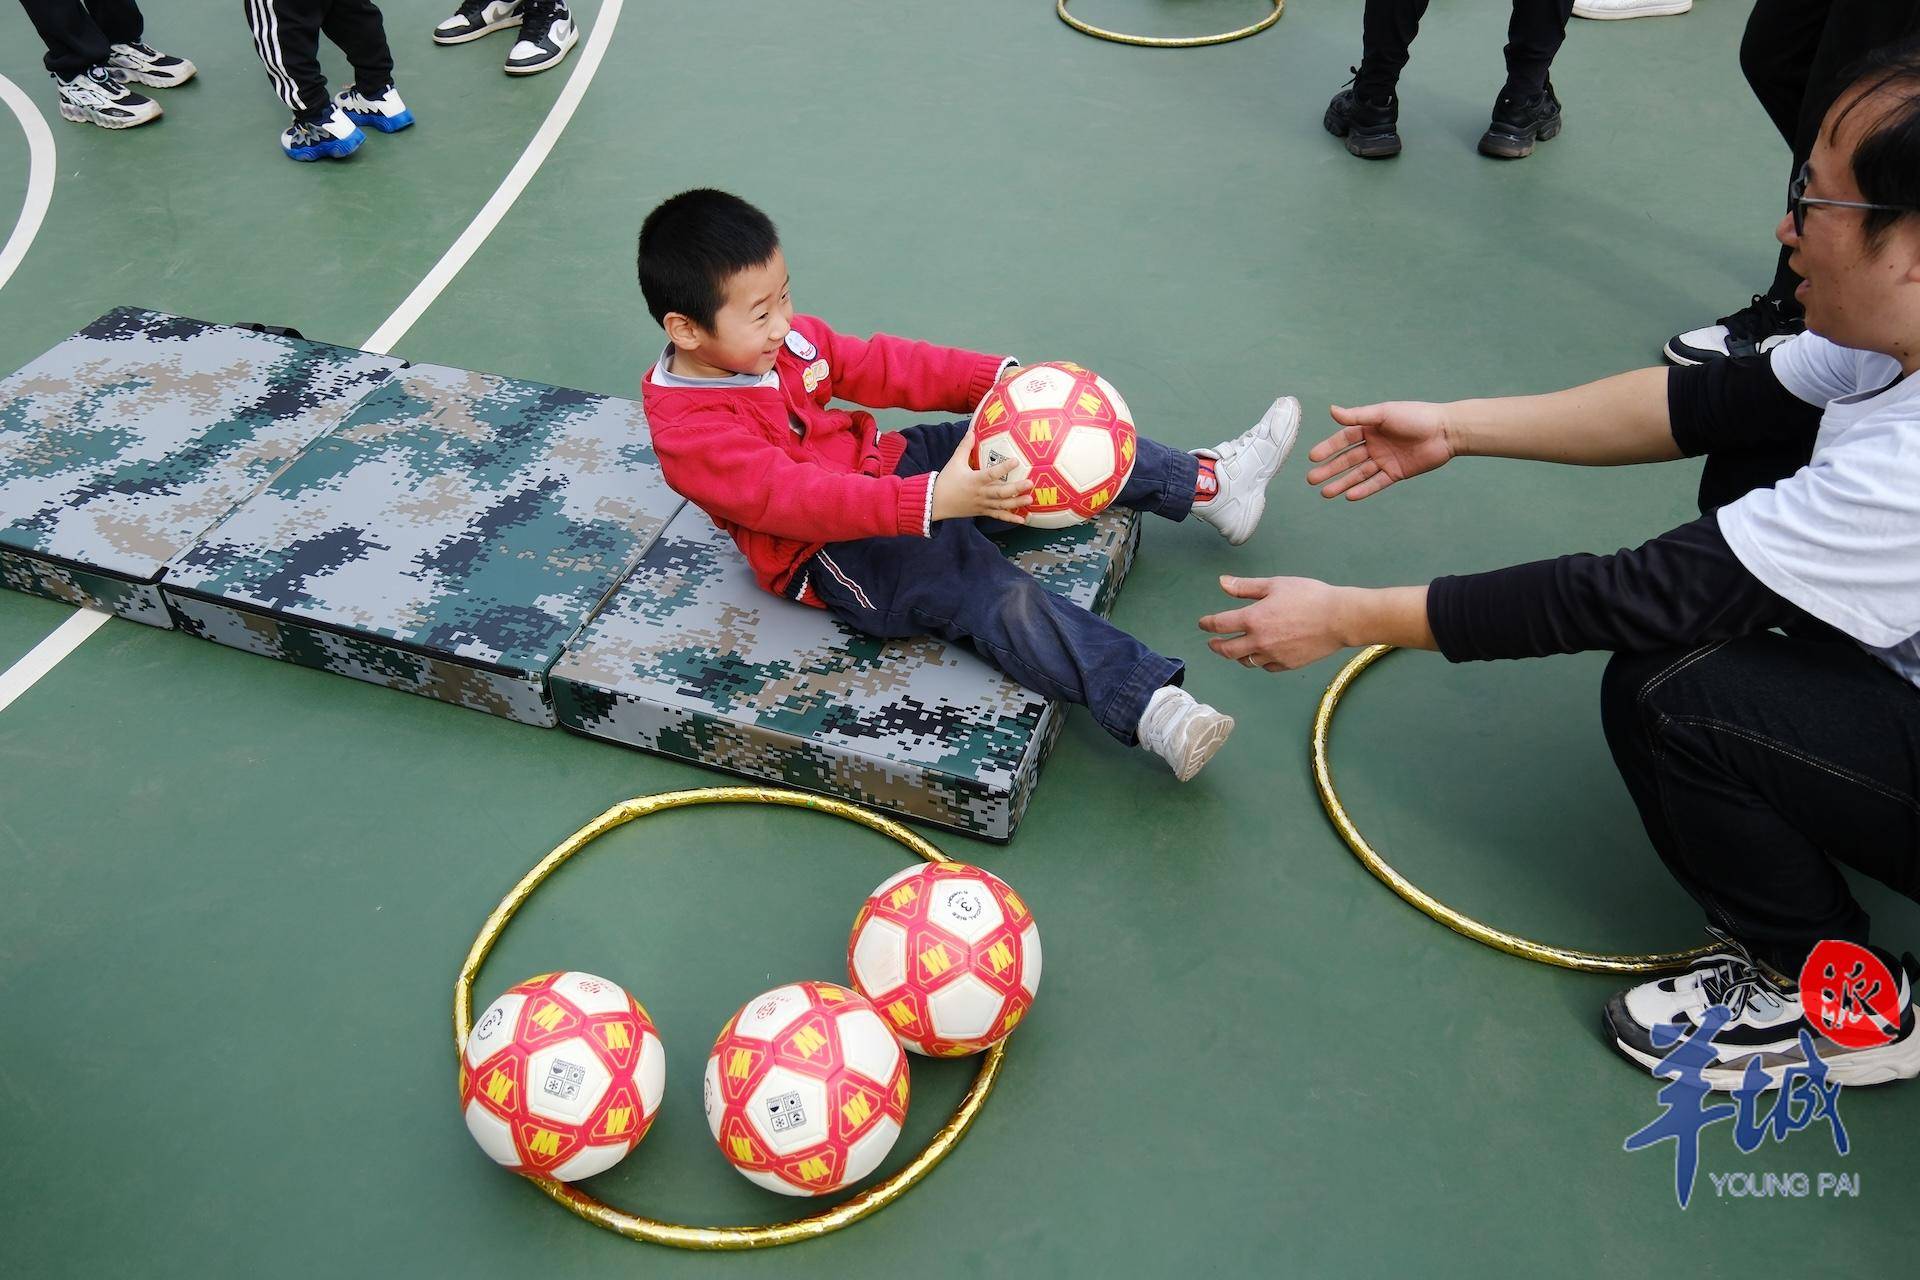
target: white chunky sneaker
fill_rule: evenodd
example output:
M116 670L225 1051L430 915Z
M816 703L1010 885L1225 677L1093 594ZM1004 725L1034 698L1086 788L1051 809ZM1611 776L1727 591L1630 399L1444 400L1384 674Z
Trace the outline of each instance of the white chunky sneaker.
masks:
M560 0L524 0L521 39L511 49L504 65L506 73L512 75L527 75L546 70L560 63L579 38L579 30L566 5Z
M377 94L369 94L357 85L350 85L335 96L334 103L354 124L369 127L384 133L393 133L412 125L415 118L390 84Z
M290 159L306 162L329 158L346 158L364 144L365 136L339 108L330 104L329 114L317 121L306 122L297 120L281 134L280 141L283 149Z
M1211 449L1194 450L1196 456L1213 460L1218 489L1209 500L1194 503L1193 514L1217 528L1233 546L1243 544L1253 535L1264 511L1267 485L1287 459L1297 436L1301 413L1299 402L1293 396L1276 399L1259 422L1245 433Z
M197 70L194 64L184 58L160 52L143 43L112 44L108 67L123 78L154 87L167 88L176 87L193 78Z
M1692 8L1692 0L1576 0L1572 7L1573 16L1590 19L1613 20L1684 14Z
M1169 684L1156 691L1143 713L1137 732L1141 747L1158 755L1168 763L1178 780L1184 782L1194 777L1226 741L1236 722L1232 717L1196 700L1181 688Z
M123 82L105 66L96 66L69 79L54 75L61 117L69 121L94 124L109 129L121 129L142 125L160 117L163 113L161 107L149 98L129 90Z

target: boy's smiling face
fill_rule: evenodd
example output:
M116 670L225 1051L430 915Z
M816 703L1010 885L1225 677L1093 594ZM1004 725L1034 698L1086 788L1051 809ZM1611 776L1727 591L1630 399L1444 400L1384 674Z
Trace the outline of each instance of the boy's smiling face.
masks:
M665 328L675 348L674 371L694 377L721 377L733 374L762 375L773 368L791 326L792 314L788 270L783 253L777 248L766 263L737 272L726 281L723 301L710 331L678 312L667 315Z

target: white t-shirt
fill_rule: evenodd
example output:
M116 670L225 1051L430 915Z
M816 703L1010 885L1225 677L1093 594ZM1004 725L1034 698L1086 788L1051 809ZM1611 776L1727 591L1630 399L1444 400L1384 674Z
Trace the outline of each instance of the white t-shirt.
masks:
M1751 492L1718 510L1720 532L1743 565L1772 591L1850 636L1905 679L1920 686L1920 376L1903 377L1892 357L1842 347L1809 332L1776 347L1770 357L1772 371L1790 394L1825 409L1809 465L1770 488Z

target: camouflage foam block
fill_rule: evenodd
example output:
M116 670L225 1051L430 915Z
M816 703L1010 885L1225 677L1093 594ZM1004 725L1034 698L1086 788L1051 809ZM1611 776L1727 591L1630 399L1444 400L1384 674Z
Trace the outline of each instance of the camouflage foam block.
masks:
M164 565L338 422L359 398L402 365L397 359L125 307L107 314L0 384L0 582L11 587L106 609L155 625L170 626L157 586Z
M564 728L759 779L822 792L997 841L1012 837L1066 709L996 672L969 651L928 638L887 642L851 632L821 610L776 599L757 588L734 544L695 508L680 511L608 605L551 670L550 687ZM1130 565L1139 536L1137 515L1116 510L1089 524L1048 534L1024 530L1006 537L1007 553L1051 587L1081 604L1107 613Z
M634 402L448 368L415 364L369 393L340 425L169 567L164 591L184 630L237 647L542 725L556 722L545 694L545 673L570 639L616 585L680 503L660 476L640 406Z

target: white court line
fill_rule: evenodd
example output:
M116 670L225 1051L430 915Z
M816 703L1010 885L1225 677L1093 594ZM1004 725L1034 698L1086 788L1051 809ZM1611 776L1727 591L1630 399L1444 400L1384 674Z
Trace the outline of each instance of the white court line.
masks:
M80 608L26 655L0 675L0 711L2 711L84 641L90 635L110 619L110 614L89 608Z
M0 254L0 288L4 286L26 254L42 223L51 199L56 168L54 139L44 119L29 97L10 79L0 74L0 97L17 117L29 143L30 161L27 195L15 227Z
M597 71L616 25L625 0L604 0L587 41L579 53L573 72L542 124L500 186L438 262L367 341L364 350L387 355L466 264L515 203L559 139ZM15 665L0 673L0 712L42 677L109 619L110 615L82 608ZM28 98L1 76L0 93L27 127L34 160L28 205L42 173L40 143L28 118L37 125L46 149L45 196L50 197L52 182L52 137ZM18 227L0 257L0 285L10 273L15 242L22 237ZM37 230L46 199L33 217L33 230Z

